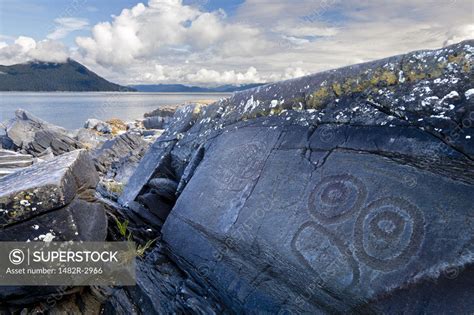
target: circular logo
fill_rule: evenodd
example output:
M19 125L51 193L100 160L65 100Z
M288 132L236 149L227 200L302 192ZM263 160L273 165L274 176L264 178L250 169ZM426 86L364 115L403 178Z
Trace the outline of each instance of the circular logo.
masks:
M17 265L21 264L24 260L25 256L22 250L18 249L14 249L12 250L11 250L9 255L9 259L12 264Z

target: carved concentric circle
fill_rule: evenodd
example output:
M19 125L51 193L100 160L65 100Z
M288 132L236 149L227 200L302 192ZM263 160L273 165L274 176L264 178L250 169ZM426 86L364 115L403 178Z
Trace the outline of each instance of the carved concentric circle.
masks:
M354 233L356 253L357 257L371 267L378 270L389 271L407 263L412 256L417 252L424 238L424 220L422 212L415 206L402 198L388 197L374 201L367 207L361 211L356 221Z
M352 214L360 209L364 202L367 196L365 185L359 180L353 176L346 174L325 177L316 185L310 195L308 205L310 213L321 222L328 223L333 223L347 219Z

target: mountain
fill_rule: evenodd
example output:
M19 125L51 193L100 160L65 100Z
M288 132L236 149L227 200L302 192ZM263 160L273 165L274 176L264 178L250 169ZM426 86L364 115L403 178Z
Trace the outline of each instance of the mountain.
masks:
M134 91L134 89L115 84L106 80L79 63L71 59L64 63L32 62L8 66L4 66L0 65L0 91Z
M179 84L169 84L147 85L132 85L131 87L135 89L140 92L172 92L191 93L195 92L204 93L211 93L218 92L225 93L245 90L263 85L263 83L253 83L255 84L235 85L224 85L211 88L194 86L190 86Z

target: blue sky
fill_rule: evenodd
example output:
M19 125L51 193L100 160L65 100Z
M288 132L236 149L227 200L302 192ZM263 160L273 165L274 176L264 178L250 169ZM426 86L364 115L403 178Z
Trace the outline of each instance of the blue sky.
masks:
M202 85L239 84L281 80L351 64L372 60L419 49L437 48L474 37L474 2L470 0L297 0L145 0L141 2L134 0L0 0L0 64L12 64L33 61L61 62L71 57L106 78L123 84L142 83L185 83Z
M87 19L91 25L110 20L112 15L119 15L124 8L130 8L140 2L136 0L25 0L0 0L0 34L15 38L25 34L37 40L41 40L47 36L55 26L54 20L63 17L75 17ZM184 0L183 4L197 5L209 11L216 10L222 8L227 14L232 15L240 4L244 2L243 0ZM86 29L72 32L63 41L69 45L73 45L76 36L85 36L90 31Z

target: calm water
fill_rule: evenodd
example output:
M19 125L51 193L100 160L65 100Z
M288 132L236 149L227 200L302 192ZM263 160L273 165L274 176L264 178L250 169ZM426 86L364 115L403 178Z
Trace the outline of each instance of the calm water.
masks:
M112 118L117 118L127 121L143 118L143 114L164 105L180 104L188 101L205 100L217 100L231 95L214 93L210 94L198 93L125 93L103 92L83 92L79 93L69 92L46 93L18 92L0 92L0 122L13 117L16 109L22 108L47 121L60 126L70 129L74 129L82 127L85 121L90 118L105 120Z

